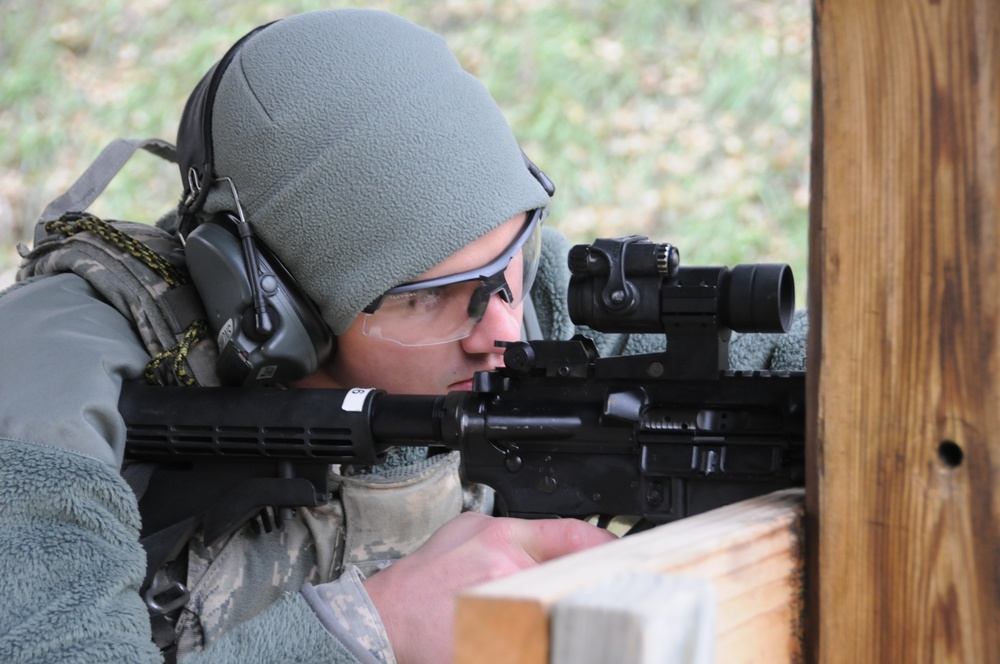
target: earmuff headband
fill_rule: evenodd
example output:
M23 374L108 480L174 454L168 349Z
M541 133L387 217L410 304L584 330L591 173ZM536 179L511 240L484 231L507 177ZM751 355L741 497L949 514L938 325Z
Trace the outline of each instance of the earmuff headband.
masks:
M246 42L258 33L274 23L272 22L255 28L236 42L202 79L187 101L179 128L177 144L178 148L177 159L184 185L184 195L181 205L182 224L189 231L192 220L187 219L200 209L208 194L211 183L215 180L212 124L212 111L217 91L225 72L233 59Z

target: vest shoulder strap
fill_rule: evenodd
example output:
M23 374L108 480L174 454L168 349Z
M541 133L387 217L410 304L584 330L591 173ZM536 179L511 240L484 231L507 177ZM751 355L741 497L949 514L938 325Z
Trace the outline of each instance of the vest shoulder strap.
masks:
M183 249L175 235L154 226L124 221L104 221L90 214L70 212L55 220L40 223L34 249L22 251L22 264L17 275L18 280L40 275L71 272L83 278L104 298L124 316L132 321L151 358L146 368L146 380L152 384L219 385L216 371L217 349L209 338L206 318L200 298L185 268Z

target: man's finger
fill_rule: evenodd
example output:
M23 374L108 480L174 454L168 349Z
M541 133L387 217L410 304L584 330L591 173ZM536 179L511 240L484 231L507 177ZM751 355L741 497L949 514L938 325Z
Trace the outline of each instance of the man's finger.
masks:
M515 535L524 551L533 559L540 563L617 539L614 534L576 519L566 519L516 520L513 524Z

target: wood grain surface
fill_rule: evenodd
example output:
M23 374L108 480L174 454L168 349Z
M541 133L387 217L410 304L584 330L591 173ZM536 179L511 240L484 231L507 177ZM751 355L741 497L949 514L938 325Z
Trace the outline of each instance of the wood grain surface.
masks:
M717 662L767 664L800 661L803 652L804 576L803 532L804 490L791 488L667 524L599 547L562 558L479 587L460 597L456 615L456 663L548 664L551 651L550 613L559 601L585 589L603 586L618 578L638 573L708 580L712 585L717 604L715 653ZM591 623L581 622L579 630L594 629Z
M807 488L809 654L815 662L1000 662L1000 254L997 213L1000 209L1000 3L996 0L814 0L814 130L810 243L809 456Z

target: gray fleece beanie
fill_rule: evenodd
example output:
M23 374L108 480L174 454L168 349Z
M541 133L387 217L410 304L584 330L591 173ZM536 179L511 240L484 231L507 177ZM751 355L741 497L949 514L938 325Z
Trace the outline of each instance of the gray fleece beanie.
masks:
M348 9L310 12L278 21L251 36L232 58L217 87L211 125L215 176L234 181L245 216L257 235L275 252L320 310L335 334L342 334L365 306L387 289L421 274L516 214L548 204L548 194L530 171L503 115L483 85L461 67L440 37L399 17L381 11ZM216 181L202 207L205 214L235 209L228 183ZM183 152L185 136L178 135L178 148Z

